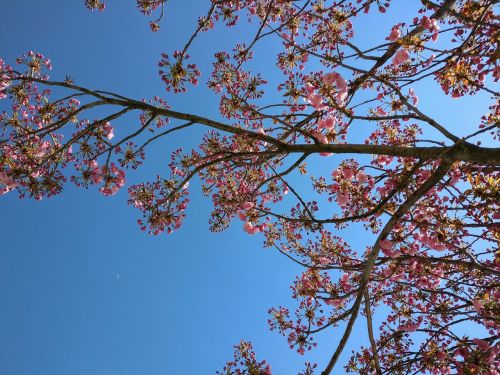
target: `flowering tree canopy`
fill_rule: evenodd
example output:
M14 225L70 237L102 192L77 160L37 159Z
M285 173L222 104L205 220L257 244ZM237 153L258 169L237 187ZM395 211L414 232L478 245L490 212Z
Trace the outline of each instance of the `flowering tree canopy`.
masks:
M303 355L316 346L315 333L336 329L338 339L325 363L305 365L300 374L330 374L342 364L346 372L366 374L499 374L500 332L500 148L494 147L500 137L498 93L494 86L500 77L499 52L499 21L494 0L414 0L421 7L416 14L402 15L400 23L382 25L387 36L365 49L356 42L356 18L363 14L386 13L391 0L207 0L208 12L200 17L189 40L178 50L162 54L157 65L168 95L185 93L200 81L201 72L188 53L199 36L215 27L231 27L247 18L254 27L253 39L240 41L233 50L215 52L211 72L203 72L207 86L220 98L220 119L177 111L159 94L148 99L126 97L117 93L82 86L71 79L50 80L51 61L41 53L30 51L13 62L0 60L0 99L11 108L0 114L0 192L39 199L61 193L67 182L83 187L96 186L102 194L111 196L125 186L127 174L140 167L150 144L191 127L206 127L206 133L192 150L174 149L168 163L169 173L129 187L129 204L140 211L139 227L152 234L169 233L181 227L189 200L190 179L198 176L203 194L214 203L209 222L212 231L225 230L235 218L248 235L261 235L265 245L305 268L292 284L296 308L276 307L269 310L269 327L286 337L289 347ZM419 102L432 101L428 87L457 100L480 94L484 115L475 122L456 125L434 118L419 108ZM241 342L220 374L272 374L271 365L257 359L249 342ZM269 78L253 66L255 47L265 39L273 42L277 53L268 61L280 74ZM348 363L337 364L357 320L366 325L367 338ZM137 0L138 9L149 18L151 31L159 31L167 0ZM365 247L356 249L342 238L342 229L356 225L366 230ZM103 0L84 0L90 10L105 11ZM313 175L307 163L311 160L321 166L321 176ZM459 329L465 322L477 328L465 336ZM124 114L136 113L136 124L123 123ZM372 314L383 316L379 330L374 328ZM305 192L293 186L295 180L309 185Z

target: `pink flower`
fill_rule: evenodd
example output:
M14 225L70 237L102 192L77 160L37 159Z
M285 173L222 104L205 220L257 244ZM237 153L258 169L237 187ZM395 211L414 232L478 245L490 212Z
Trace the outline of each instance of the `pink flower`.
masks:
M386 39L387 40L394 42L398 40L401 36L401 33L398 27L393 27L395 28L392 28L391 32L389 35Z
M329 73L324 76L323 77L322 79L324 84L329 85L333 85L338 74L338 73L331 72L333 73Z
M10 177L5 173L1 172L0 173L0 184L7 185L5 186L13 188L17 186L17 183Z
M433 61L435 59L435 55L433 53L423 64L422 66L425 68L429 66Z
M439 26L436 19L432 19L426 16L425 15L422 19L422 26L429 31L433 33L432 37L431 37L434 42L438 39L440 27Z
M344 177L345 178L349 180L353 178L354 174L353 170L350 168L344 168L342 172L342 173Z
M175 222L174 229L179 229L181 227L182 223L182 217L178 217Z
M362 171L359 171L356 175L356 180L361 183L365 183L366 182L368 178L366 174Z
M321 257L318 259L321 265L325 266L331 263L331 260L325 257Z
M114 136L114 129L112 125L108 122L106 122L103 126L103 135L109 140L111 140Z
M260 230L257 226L255 226L250 222L246 222L243 227L243 228L245 232L252 235L261 231Z
M384 155L380 155L378 158L378 160L379 164L384 165L388 165L392 163L393 157L391 156Z
M480 350L485 351L489 351L489 350L491 347L487 341L480 339L476 338L472 340L477 346Z
M268 365L262 370L261 371L261 375L272 375L272 374L271 370L270 365Z
M334 299L329 299L325 300L325 303L336 308L343 305L344 303L344 299L340 299L336 298Z
M327 137L322 133L317 133L316 136L319 142L320 142L323 144L327 144L329 143ZM331 156L332 154L333 153L325 152L321 152L320 155L323 156Z
M331 130L335 125L335 121L333 118L329 117L326 118L321 120L320 120L318 124L318 129L320 130L324 128Z
M492 74L495 80L496 83L500 77L500 64L499 66L495 66L495 67L492 72Z
M14 189L17 185L17 183L11 178L6 174L2 172L0 172L0 184L4 185L4 187L0 189L0 195L3 195Z
M348 202L349 200L347 196L348 195L342 194L338 194L336 199L337 203L341 206L345 206Z
M307 97L310 103L315 109L319 110L323 109L324 106L323 105L321 96L317 95L318 94L314 94Z
M335 84L335 86L337 90L337 94L336 98L340 101L344 100L347 95L347 81L343 78L337 73L334 72L326 74L323 78L323 82L327 85L331 85Z
M112 163L110 169L111 173L115 175L114 177L110 176L107 177L106 185L99 189L104 196L109 196L114 195L124 186L125 182L125 176L126 176L124 171L119 169L116 165ZM105 175L108 175L108 171L105 165L101 169L101 174L97 175L97 170L93 170L96 177L99 182L103 179Z
M402 49L398 50L394 57L392 61L394 65L399 65L405 62L409 59L409 53L405 49Z
M386 239L381 241L380 242L380 247L383 253L387 256L391 258L396 258L400 253L400 251L394 248L394 245L392 241Z
M481 302L478 300L474 299L472 302L473 308L476 312L480 313L481 312L483 307L482 306Z
M315 90L314 86L312 86L312 85L308 83L305 85L305 89L308 95L309 96L313 94Z
M101 182L103 179L103 175L97 170L93 170L91 175L90 178L91 179L93 183L97 184Z
M242 204L241 207L244 210L248 210L254 207L254 203L250 202L246 202Z
M415 92L411 87L409 90L409 96L412 100L412 103L415 107L417 105L419 101L418 97L415 93Z
M420 316L419 319L414 323L412 323L409 321L403 324L398 327L399 330L403 330L407 332L415 332L419 327L422 321L422 319Z
M317 133L316 136L319 142L321 142L323 144L328 144L328 140L326 136L322 133Z
M380 248L383 250L392 250L393 246L393 242L389 240L385 239L385 240L380 241Z
M335 81L336 87L339 92L343 92L347 90L347 81L339 75L338 74Z

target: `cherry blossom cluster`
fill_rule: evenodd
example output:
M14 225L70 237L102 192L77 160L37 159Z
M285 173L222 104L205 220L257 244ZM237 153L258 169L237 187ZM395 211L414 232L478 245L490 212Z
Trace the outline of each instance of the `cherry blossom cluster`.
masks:
M184 60L189 59L189 55L176 50L173 54L173 61L171 61L168 55L162 52L162 58L158 64L159 68L160 68L159 73L162 80L167 86L166 87L167 91L173 90L174 93L187 92L186 83L190 83L194 85L198 85L198 78L201 74L195 64L190 64L184 65Z
M232 361L228 361L221 372L217 371L216 373L220 375L270 375L272 374L270 365L263 361L259 362L256 358L251 342L241 341L239 344L234 346L234 358Z
M171 174L169 180L158 176L154 182L143 183L129 187L129 198L128 203L141 211L143 215L143 219L139 219L138 223L143 231L148 230L149 233L156 235L165 232L170 233L174 230L179 229L185 216L184 212L189 202L189 198L188 183L182 183L183 179L189 171L181 165L186 163L179 162L182 150L179 149L172 153L170 166Z
M85 5L91 10L97 10L101 12L105 10L105 3L100 0L85 0Z
M369 337L345 366L345 372L368 373L498 374L500 325L498 279L500 268L498 248L500 211L498 157L490 144L499 138L498 94L490 84L499 79L497 31L499 19L490 0L455 0L423 1L417 16L387 27L382 41L368 48L356 46L357 16L388 12L392 2L374 0L297 2L285 0L214 0L186 45L170 57L164 53L159 64L161 78L171 94L186 92L189 84L197 85L200 72L195 64L186 64L190 47L199 34L220 22L230 28L246 17L256 29L254 37L215 54L207 86L220 98L221 121L173 111L165 99L155 95L152 100L134 100L115 94L81 88L68 78L63 82L48 81L45 70L50 69L50 60L32 51L17 60L24 70L21 74L0 60L0 98L11 104L9 112L0 113L0 194L13 191L39 198L59 193L68 178L79 186L97 185L102 194L115 195L125 184L125 169L141 166L147 145L195 123L210 128L191 151L175 150L166 163L170 174L129 187L129 203L141 212L140 228L153 234L168 233L181 227L189 199L188 184L195 175L201 180L202 191L214 204L209 221L211 230L220 232L236 220L247 234L262 237L266 245L305 268L290 285L295 306L270 308L269 327L286 337L287 346L302 355L316 347L316 334L335 326L344 337L323 374L331 373L355 322L366 325ZM432 118L422 111L432 98L419 85L420 81L435 85L436 91L457 99L467 94L491 95L494 102L477 123L457 129ZM242 342L224 369L225 374L269 374L268 363L257 361L249 343ZM256 47L264 37L275 43L276 55L263 57L280 71L270 80L271 69L258 73L254 64L259 60ZM366 230L366 244L353 249L342 237L342 229ZM119 118L129 111L139 112L137 128L120 127ZM147 15L164 7L165 1L138 1L139 10ZM92 110L107 105L109 115L95 119ZM56 100L49 89L54 85L69 93ZM89 9L101 9L101 1L85 1ZM311 374L317 365L308 363L302 374ZM373 326L375 313L382 324ZM154 21L150 27L155 31L160 26ZM479 140L488 141L488 147L482 147Z

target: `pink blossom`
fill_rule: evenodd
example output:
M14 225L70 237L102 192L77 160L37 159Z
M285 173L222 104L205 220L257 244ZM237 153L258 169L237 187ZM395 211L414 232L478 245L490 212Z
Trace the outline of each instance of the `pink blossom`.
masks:
M0 172L0 183L2 184L13 188L17 186L17 183L10 177L5 173L4 172Z
M112 125L108 122L106 122L103 126L103 135L109 140L111 140L114 136L114 129Z
M418 97L415 93L415 92L411 87L409 90L409 96L412 100L412 103L415 107L417 105L419 101Z
M393 272L392 269L388 268L385 268L382 273L383 273L383 274L386 278L390 277Z
M425 15L422 19L422 26L429 31L433 33L431 38L434 42L438 39L440 27L439 26L436 19L432 19L426 16Z
M333 299L327 299L326 298L325 303L336 308L341 306L343 305L345 300L343 299L335 298Z
M247 221L244 225L243 228L245 232L252 235L256 233L260 232L260 230L258 227L253 225L252 223Z
M310 103L315 109L319 110L323 109L323 105L321 96L317 95L318 94L314 94L307 97Z
M480 313L481 312L483 307L482 306L481 302L479 300L475 299L472 302L473 308L476 312Z
M406 322L406 323L399 326L398 329L401 330L408 332L415 332L419 327L422 321L422 320L421 316L415 323L411 323L410 321Z
M362 171L359 171L356 175L356 180L361 183L365 183L366 182L368 178L366 174Z
M497 82L499 78L500 80L500 65L496 66L495 66L492 72L493 78L494 76L495 82Z
M329 258L323 257L319 257L318 259L321 265L325 266L331 263L331 260Z
M179 229L181 227L182 223L182 218L180 215L176 220L175 222L174 229Z
M104 196L109 196L114 195L124 186L125 182L125 172L119 169L116 165L112 163L110 169L112 174L116 176L106 176L106 185L99 189ZM101 169L101 175L97 176L99 180L103 180L104 176L108 175L108 169L104 165Z
M429 66L433 61L435 59L435 55L433 54L423 63L422 67L423 66L424 68Z
M0 184L4 185L4 187L0 189L0 195L3 195L14 189L17 185L17 183L11 178L6 174L2 172L0 172Z
M347 195L343 194L338 194L336 199L337 203L341 206L345 206L348 202L349 200Z
M378 158L378 163L382 165L388 165L392 163L393 157L391 156L384 155L380 155Z
M350 292L353 288L353 287L350 282L350 279L349 274L345 273L340 277L339 284L343 291L347 292L346 293Z
M328 144L328 140L326 136L322 133L317 133L316 136L319 142L321 142L323 144Z
M331 130L335 125L335 120L331 117L327 117L327 118L320 120L318 124L318 129L320 130L324 128Z
M391 250L393 247L393 242L389 240L385 239L385 240L380 241L380 248L383 250Z
M337 88L337 93L336 98L340 101L344 100L347 95L347 81L337 73L333 72L326 74L323 78L323 82L327 85L331 85L335 84L336 90Z
M405 49L401 49L397 51L392 61L394 65L399 65L405 62L409 59L409 53Z
M472 340L477 346L480 350L485 351L489 351L491 347L487 341L480 339L476 338Z
M315 90L314 86L310 85L312 84L307 83L305 86L305 90L306 90L308 96L309 96L313 94Z
M335 82L337 90L341 92L343 92L347 90L347 81L339 75L336 78Z
M387 240L382 240L380 243L380 247L383 253L387 256L391 258L396 258L399 254L400 256L400 251L394 248L394 245L392 241L385 239Z
M316 136L321 143L324 144L328 144L328 138L322 133L317 133ZM332 153L326 152L321 152L320 154L321 156L325 156L327 157L332 155Z
M241 207L244 210L248 210L254 207L254 203L250 202L246 202L242 204Z
M393 27L389 35L386 39L387 40L394 42L398 40L401 36L401 31L400 33L399 27Z
M338 76L338 73L337 73L331 72L333 73L329 73L324 76L323 77L322 79L324 84L329 85L333 85L337 76Z
M353 170L352 169L347 167L348 168L343 168L342 175L343 173L344 178L349 180L353 178L354 174Z

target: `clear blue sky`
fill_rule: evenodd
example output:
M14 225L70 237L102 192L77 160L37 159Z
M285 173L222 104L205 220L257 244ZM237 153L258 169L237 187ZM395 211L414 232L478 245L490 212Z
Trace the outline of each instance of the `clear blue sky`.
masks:
M288 349L285 338L267 329L267 308L291 302L289 285L300 270L284 258L261 247L261 238L244 235L239 221L226 232L214 234L208 231L209 203L200 196L194 183L192 202L182 230L171 235L152 237L140 231L135 222L137 212L126 205L126 188L113 198L105 198L94 189L80 190L69 185L61 196L40 201L21 200L13 193L0 197L0 374L12 375L211 374L232 357L232 346L242 339L252 340L258 357L268 359L276 374L290 374L299 369L304 360L318 361L322 368L336 345L341 330L331 330L319 337L320 348L305 359ZM207 8L207 1L169 0L161 32L150 33L146 19L135 10L135 1L109 0L106 12L98 14L87 11L82 0L16 0L3 3L0 30L0 56L9 62L29 50L40 51L53 60L52 78L61 79L68 73L78 84L92 88L109 90L138 99L164 93L156 67L161 51L169 52L183 45L193 28L194 22ZM229 32L220 26L194 44L192 55L205 74L200 81L205 83L211 55L247 35L249 28L245 26ZM128 180L137 182L166 172L169 152L180 144L191 145L194 132L172 138L151 150L146 166ZM178 110L217 117L218 101L201 88L191 94L174 97L166 94L168 102ZM452 121L477 119L477 112L459 109L453 102L432 102L421 98L422 106L442 118L452 116ZM365 31L387 35L392 23L381 29L376 21L362 25ZM364 320L360 319L351 343L365 341ZM359 238L359 233L348 232L347 239ZM397 7L391 16L405 10Z

